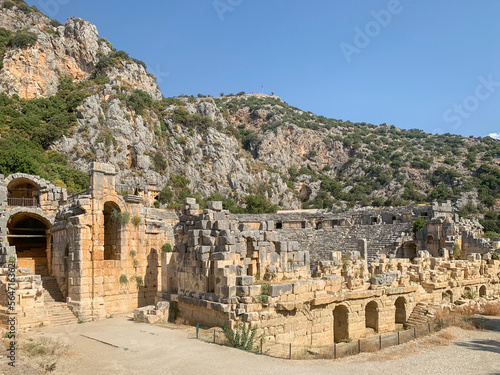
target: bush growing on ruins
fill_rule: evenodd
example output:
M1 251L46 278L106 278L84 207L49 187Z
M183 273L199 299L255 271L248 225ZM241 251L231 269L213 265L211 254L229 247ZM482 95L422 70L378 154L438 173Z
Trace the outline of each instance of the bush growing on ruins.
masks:
M111 212L109 221L108 225L110 225L114 223L118 223L122 225L125 225L129 223L130 219L130 214L127 212L122 212L116 209L112 209Z
M492 260L500 260L500 256L497 252L493 252L492 255Z
M141 217L137 216L133 216L131 220L131 223L136 227L137 227L141 224L142 220Z
M488 238L492 239L495 238L500 238L500 233L495 232L491 231L487 231L486 233L485 231L485 237Z
M130 278L130 281L132 281L132 280L136 282L137 288L142 287L144 284L143 279L142 277L138 275L135 275Z
M463 295L463 298L470 299L476 299L478 294L470 289L466 289Z
M415 220L413 224L413 232L416 233L421 230L424 226L426 222L427 221L423 218L419 218Z
M172 247L170 243L165 243L162 247L161 249L163 253L169 253L173 251Z
M459 244L455 244L453 248L453 256L455 260L462 260L464 255L461 247Z
M225 322L224 327L224 333L229 342L230 345L237 348L249 351L253 349L257 326L258 325L251 326L251 324L246 325L246 322L237 324L234 330L230 328Z
M276 213L278 209L278 206L271 203L268 200L264 195L249 195L244 198L244 202L246 203L246 210L245 208L246 213L256 214L271 213Z
M131 250L130 253L129 253L132 258L135 258L137 254L138 253L134 250Z
M128 284L128 279L126 275L121 275L119 279L120 284Z
M160 208L161 204L160 201L156 200L153 204L155 208Z

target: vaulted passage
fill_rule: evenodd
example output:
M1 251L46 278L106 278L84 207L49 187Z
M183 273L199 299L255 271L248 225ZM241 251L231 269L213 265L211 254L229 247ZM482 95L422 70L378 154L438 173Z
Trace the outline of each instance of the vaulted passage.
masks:
M378 313L378 307L376 302L375 301L371 301L366 305L365 310L365 324L366 328L371 328L376 332L378 332L378 322L379 318Z
M104 260L121 260L120 231L120 209L115 203L111 202L106 202L103 209L104 221Z
M26 268L30 268L30 272L39 275L48 275L48 258L47 254L48 244L48 226L42 218L30 213L18 213L10 218L8 225L8 240L10 245L16 247L16 251L20 267Z
M334 317L334 340L336 343L340 342L349 338L348 329L348 309L344 306L340 305L335 308L333 313Z
M485 287L484 285L479 288L479 296L481 297L485 297L487 295L487 291L486 286Z
M452 303L454 302L453 298L453 294L451 290L445 291L447 292L442 293L442 296L443 302L448 303Z
M23 178L12 180L8 186L8 197L7 201L9 206L31 207L35 207L39 205L39 193L38 189L33 182L27 179Z
M404 297L399 297L395 302L395 323L398 324L406 324L407 317L406 316L406 309L405 304L406 302Z

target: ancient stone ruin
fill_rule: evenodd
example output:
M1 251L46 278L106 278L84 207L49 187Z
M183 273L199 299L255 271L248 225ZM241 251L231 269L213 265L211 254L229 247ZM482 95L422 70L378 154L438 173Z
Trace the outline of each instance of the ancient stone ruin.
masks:
M110 165L94 163L90 172L90 187L86 192L68 197L65 190L35 176L20 174L0 178L0 211L1 257L0 318L3 325L8 321L7 264L14 264L16 269L16 308L20 328L102 319L112 314L134 311L138 320L146 322L163 322L178 315L191 324L234 325L242 321L257 324L259 331L268 342L320 345L361 337L370 332L386 332L411 323L411 314L423 303L452 302L471 291L483 296L499 295L500 261L492 259L492 252L498 248L498 243L480 238L482 229L478 222L458 219L449 203L385 209L365 209L338 214L324 213L290 212L267 215L234 215L223 209L221 202L209 202L207 209L201 210L194 199L186 199L181 213L153 207L156 188L139 190L125 196L115 180L116 170ZM412 233L413 222L422 216L427 222L416 234ZM453 250L459 246L465 254L465 260L453 260Z

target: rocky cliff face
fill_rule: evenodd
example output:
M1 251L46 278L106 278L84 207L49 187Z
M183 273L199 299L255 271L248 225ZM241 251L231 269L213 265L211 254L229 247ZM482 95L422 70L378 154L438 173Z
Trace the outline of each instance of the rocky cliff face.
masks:
M309 206L342 208L375 202L393 204L430 199L435 189L443 187L442 197L452 194L463 205L472 199L475 203L482 193L475 170L484 162L494 165L498 164L497 142L453 136L434 136L417 131L407 131L387 125L376 126L326 119L290 106L277 97L259 94L201 98L188 97L164 99L154 77L147 72L143 64L112 48L111 44L100 37L95 26L84 20L72 17L62 26L35 11L23 11L13 6L0 9L0 26L14 32L27 29L37 35L36 43L25 48L6 48L0 73L0 92L28 99L50 97L57 94L63 78L81 83L86 95L76 110L77 121L64 136L54 141L49 148L67 155L72 166L87 172L92 161L113 163L119 171L119 182L131 187L155 184L160 189L166 186L185 194L187 190L205 197L216 192L240 202L248 194L260 194L283 208L300 208L304 203Z
M32 46L23 49L12 48L7 51L4 57L4 66L0 74L0 90L10 95L17 94L24 98L48 97L57 94L60 76L70 77L74 80L79 81L87 79L94 70L95 65L100 57L109 53L110 49L107 43L99 39L97 28L85 20L70 17L64 26L54 27L47 18L37 14L30 16L22 17L27 21L32 20L27 29L37 35L37 42ZM15 31L23 26L15 19L16 9L3 9L0 26L10 30Z

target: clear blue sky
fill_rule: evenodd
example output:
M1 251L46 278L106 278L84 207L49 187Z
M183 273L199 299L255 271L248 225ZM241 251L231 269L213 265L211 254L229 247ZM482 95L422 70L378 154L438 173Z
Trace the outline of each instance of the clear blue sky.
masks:
M386 123L405 128L419 128L428 132L483 136L500 131L500 1L424 0L345 1L319 0L144 0L27 0L63 23L70 16L85 18L96 25L101 36L107 38L114 46L147 63L149 71L158 76L163 95L236 93L240 91L260 93L263 84L265 93L274 92L288 103L307 111L333 118L377 124ZM53 4L49 9L43 4Z

